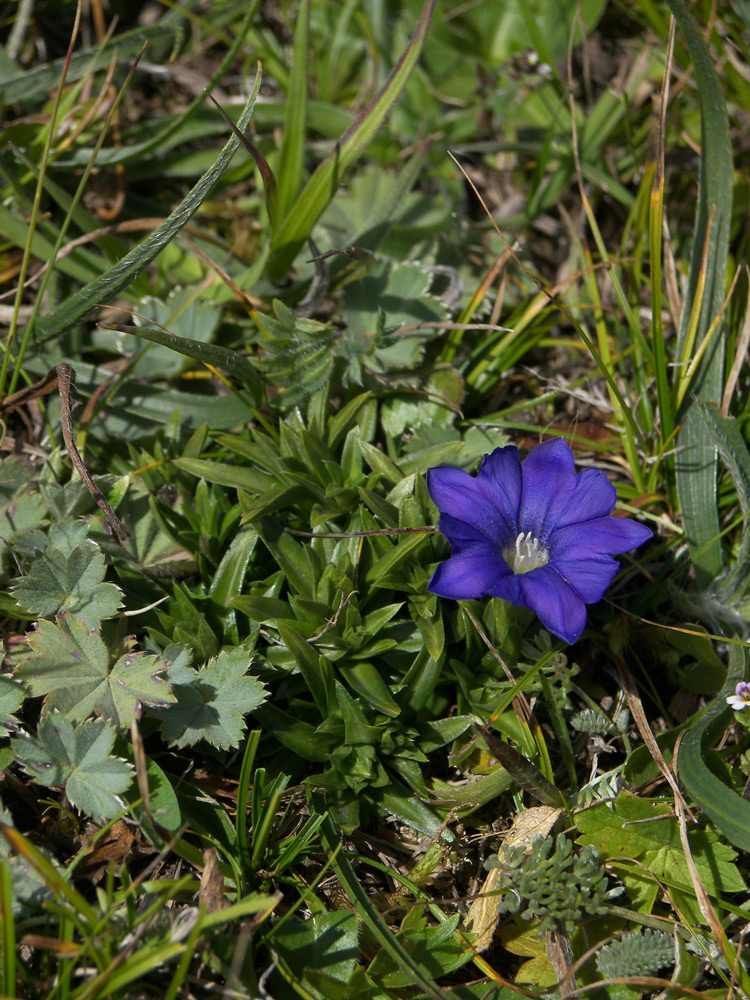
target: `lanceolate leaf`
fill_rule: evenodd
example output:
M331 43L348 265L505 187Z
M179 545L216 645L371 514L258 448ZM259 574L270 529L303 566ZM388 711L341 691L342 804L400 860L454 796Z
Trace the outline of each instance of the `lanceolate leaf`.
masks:
M701 102L701 154L697 211L688 290L684 302L678 341L678 353L681 360L690 361L703 343L724 300L732 197L732 154L728 131L728 119L713 61L695 23L680 0L667 0L684 36L692 62ZM722 389L724 352L721 328L717 326L691 381L679 420L685 420L677 440L676 477L679 500L688 544L700 586L706 587L721 570L722 559L716 498L717 482L717 462L716 447L700 414L693 405L693 396L705 401L719 401ZM708 240L702 301L698 299L705 247ZM678 381L686 376L686 367L682 365L676 369ZM696 309L697 325L690 323Z
M128 762L110 755L115 737L115 731L103 720L90 720L74 728L66 718L58 713L42 716L36 738L23 734L14 740L15 755L29 775L37 782L48 787L63 785L71 804L95 819L104 819L116 816L125 806L118 797L126 791L132 781L132 769Z
M220 345L209 344L152 327L138 327L130 325L119 325L118 329L142 339L157 343L192 359L218 367L239 379L252 394L256 400L260 398L260 380L255 369L249 361L238 353Z
M272 250L268 271L272 280L279 281L287 272L298 252L311 232L314 225L334 196L345 173L370 143L403 90L419 59L429 28L436 0L425 0L415 32L406 49L394 67L384 86L342 136L331 156L318 167L282 221L272 241Z

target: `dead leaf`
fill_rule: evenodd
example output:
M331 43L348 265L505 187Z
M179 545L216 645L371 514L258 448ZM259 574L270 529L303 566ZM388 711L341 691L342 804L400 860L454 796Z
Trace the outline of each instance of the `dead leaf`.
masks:
M497 910L498 902L496 891L500 881L501 869L493 868L489 872L481 888L479 895L471 905L464 923L465 929L476 935L473 946L478 953L486 950L492 943L499 918ZM541 805L532 807L517 815L504 840L504 846L512 847L523 845L528 853L531 848L532 836L546 837L553 828L562 810L548 806Z
M199 899L207 913L212 913L227 907L229 904L223 892L224 884L224 878L219 866L217 853L215 848L211 847L204 852L204 867L201 877Z

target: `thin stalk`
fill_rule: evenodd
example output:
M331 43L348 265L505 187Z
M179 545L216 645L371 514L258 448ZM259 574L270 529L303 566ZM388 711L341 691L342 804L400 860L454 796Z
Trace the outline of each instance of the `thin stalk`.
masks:
M0 912L2 929L1 933L2 953L2 991L4 997L12 998L16 996L15 986L16 978L16 971L15 966L16 952L15 926L12 908L13 895L10 869L7 862L0 862Z
M236 839L240 866L244 874L251 871L251 857L247 837L247 806L251 775L261 735L261 730L254 730L248 735L239 780L236 819ZM238 886L238 895L241 894Z
M130 82L146 47L146 42L134 61L126 79L110 109L88 162L84 170L68 210L61 226L49 261L33 305L31 314L26 326L15 369L9 387L10 394L14 392L24 358L34 330L36 320L44 299L46 288L54 272L54 266L76 209L83 194L96 161L99 152L108 133L112 120L124 97Z
M18 324L18 318L23 298L24 288L30 265L33 235L37 227L44 187L44 179L49 158L66 80L80 23L82 2L78 0L73 28L67 53L51 114L41 158L41 163L28 226L28 235L24 250L13 309L8 332L2 366L0 370L0 400L4 397L13 344ZM20 365L16 365L9 392L13 392L17 381Z

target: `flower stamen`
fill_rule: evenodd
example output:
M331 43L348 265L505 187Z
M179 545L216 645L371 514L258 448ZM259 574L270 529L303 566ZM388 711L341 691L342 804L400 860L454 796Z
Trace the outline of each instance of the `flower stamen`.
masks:
M503 550L503 558L515 575L525 574L533 570L547 565L549 561L549 551L538 538L533 537L531 531L525 532L521 531L517 537L513 546L508 545Z

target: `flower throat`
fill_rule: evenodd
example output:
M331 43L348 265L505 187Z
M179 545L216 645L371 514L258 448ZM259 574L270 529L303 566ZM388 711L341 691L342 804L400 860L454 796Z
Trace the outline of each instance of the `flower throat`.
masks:
M536 538L532 537L532 531L520 532L515 541L515 545L509 545L504 548L502 554L504 559L515 575L525 574L533 570L547 565L549 561L549 550Z

